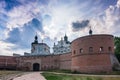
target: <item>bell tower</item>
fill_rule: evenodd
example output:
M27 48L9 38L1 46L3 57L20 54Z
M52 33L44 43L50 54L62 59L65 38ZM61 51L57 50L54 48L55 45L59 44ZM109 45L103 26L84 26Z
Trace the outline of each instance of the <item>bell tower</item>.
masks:
M68 42L68 38L65 33L64 40L66 42Z

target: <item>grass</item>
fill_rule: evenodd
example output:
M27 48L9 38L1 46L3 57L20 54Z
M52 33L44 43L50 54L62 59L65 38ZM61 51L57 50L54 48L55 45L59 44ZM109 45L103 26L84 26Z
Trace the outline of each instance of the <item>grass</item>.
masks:
M44 72L53 72L64 73L72 73L71 70L48 70Z
M120 80L120 77L99 77L87 76L83 76L79 75L81 76L75 75L71 75L59 74L49 73L45 72L41 74L48 80Z
M21 73L21 71L14 71L4 70L0 70L0 77L7 76L9 75Z
M71 72L71 70L48 70L43 72L51 72L64 73L77 74L82 74L84 73L79 72ZM102 73L96 73L97 75L120 75L120 71L114 71L110 73L100 72ZM84 74L88 74L89 73L85 73ZM95 73L91 73L91 74L95 74Z

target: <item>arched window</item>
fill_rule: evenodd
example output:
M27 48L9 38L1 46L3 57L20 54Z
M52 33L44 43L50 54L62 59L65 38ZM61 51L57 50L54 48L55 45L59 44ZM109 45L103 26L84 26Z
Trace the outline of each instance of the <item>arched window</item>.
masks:
M81 47L80 52L81 53L83 53L83 49Z
M112 51L112 48L110 47L108 47L108 51Z
M93 52L93 47L89 47L89 52Z
M100 47L99 51L102 52L103 51L103 47Z

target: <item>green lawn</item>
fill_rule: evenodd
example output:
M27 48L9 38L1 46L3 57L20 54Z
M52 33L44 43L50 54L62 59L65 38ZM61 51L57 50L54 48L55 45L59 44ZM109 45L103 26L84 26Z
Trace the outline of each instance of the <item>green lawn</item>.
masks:
M120 77L99 77L85 76L71 75L60 74L56 74L44 72L44 73L41 74L48 80L120 80Z
M80 72L71 72L71 70L48 70L43 72L57 72L57 73L84 74ZM106 73L104 72L103 73L101 72L101 73L96 73L97 75L106 75L107 74L107 75L120 75L120 71L114 71L110 73ZM93 72L92 74L94 74ZM84 73L85 74L85 73Z
M64 73L72 73L71 70L48 70L43 72L53 72Z

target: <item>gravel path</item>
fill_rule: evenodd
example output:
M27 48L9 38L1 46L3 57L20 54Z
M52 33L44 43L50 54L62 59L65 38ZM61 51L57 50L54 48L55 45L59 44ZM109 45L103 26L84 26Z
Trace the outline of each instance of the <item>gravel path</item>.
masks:
M41 72L33 72L26 74L15 78L13 79L11 80L47 80L39 73Z

